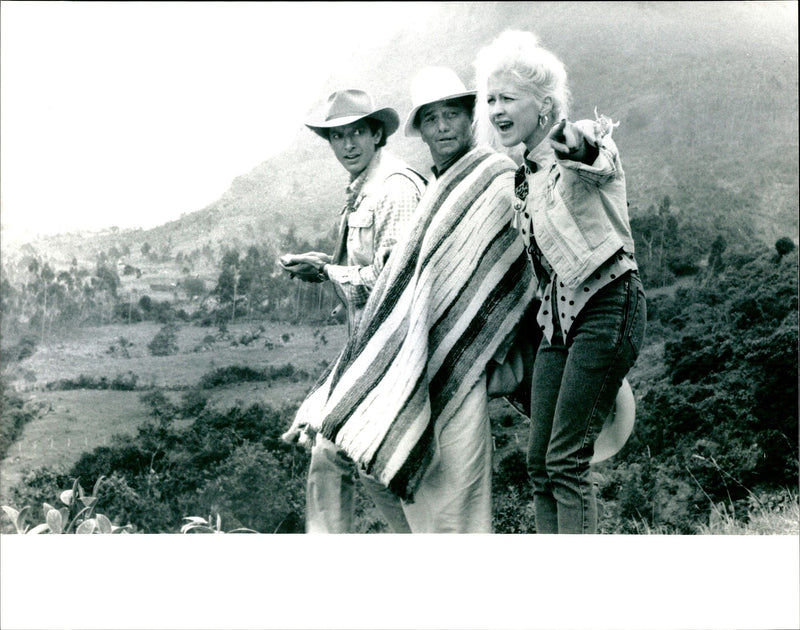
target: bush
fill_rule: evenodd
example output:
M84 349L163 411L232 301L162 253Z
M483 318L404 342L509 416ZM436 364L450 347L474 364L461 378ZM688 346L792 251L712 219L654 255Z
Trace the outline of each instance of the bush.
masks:
M19 362L33 355L36 350L38 342L36 337L32 335L24 335L18 342L3 349L3 357L4 363L12 363Z
M311 376L307 371L296 369L293 364L289 363L279 366L270 366L261 371L245 366L230 366L219 368L203 375L199 383L200 389L207 389L244 382L270 382L278 380L288 380L292 382L297 382L301 380L308 380Z
M153 356L168 356L177 354L178 350L177 339L177 326L173 324L168 324L163 326L148 345L148 348Z
M70 478L79 477L89 483L105 475L103 511L116 522L130 523L135 530L149 533L178 532L186 515L220 514L230 530L240 524L260 531L303 532L304 487L308 461L307 452L283 442L280 437L295 412L295 407L275 408L268 406L233 407L225 411L202 408L189 427L176 428L174 420L192 407L197 410L204 397L198 390L185 398L183 407L175 408L162 392L154 391L142 397L151 408L152 420L142 425L135 436L116 436L112 444L84 454L69 472Z
M63 489L72 485L72 478L62 469L50 467L42 467L25 474L20 483L10 489L9 504L19 510L27 506L40 506L52 500L61 493Z
M493 490L493 532L503 534L517 533L524 534L536 533L534 509L533 502L513 486L505 490Z
M220 386L243 382L247 382L262 381L266 380L264 372L259 370L244 366L227 366L229 367L218 368L204 375L200 378L199 387L202 389L209 389Z
M244 527L264 533L295 532L304 532L304 519L305 501L304 497L305 469L298 470L292 475L288 476L279 459L262 444L247 442L235 449L232 453L198 492L196 497L192 497L191 506L186 504L183 511L198 510L202 513L217 514L232 527Z
M4 458L13 444L21 435L26 425L41 414L41 406L32 403L15 393L7 392L3 387L2 398L2 420L0 424L0 459Z
M204 394L198 389L193 389L184 393L182 397L182 401L179 412L182 417L187 418L194 417L201 413L206 407L208 403L208 396Z
M124 373L118 374L110 380L105 376L92 376L81 374L77 377L72 379L61 379L57 381L46 383L45 388L49 391L56 391L86 389L101 390L135 391L137 388L138 376L134 373L130 371Z

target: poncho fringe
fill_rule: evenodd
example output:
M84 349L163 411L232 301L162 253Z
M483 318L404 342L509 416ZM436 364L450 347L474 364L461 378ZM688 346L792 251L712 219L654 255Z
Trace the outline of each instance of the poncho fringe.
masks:
M396 247L374 287L357 328L331 369L316 383L298 411L294 425L312 427L337 444L368 473L410 502L431 460L435 436L458 409L503 341L513 332L533 296L532 277L520 238L511 226L515 165L509 158L480 147L470 151L433 183L420 202L411 231Z

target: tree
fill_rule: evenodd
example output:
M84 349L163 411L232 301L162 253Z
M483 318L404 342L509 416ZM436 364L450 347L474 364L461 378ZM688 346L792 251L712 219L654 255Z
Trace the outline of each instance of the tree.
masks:
M775 246L779 259L791 252L795 249L795 245L793 241L788 237L782 237L776 241Z
M182 285L187 294L191 298L200 297L205 294L205 282L200 278L185 278L182 283Z
M727 247L727 243L723 236L719 234L712 244L709 256L709 271L712 273L720 273L724 268L724 262L722 256Z
M241 264L238 250L230 249L224 253L221 265L222 267L214 292L218 297L221 304L231 304L231 322L235 321L235 313L239 284L241 278L240 269Z
M271 257L263 254L256 246L250 246L241 265L241 277L239 287L241 293L247 295L250 312L254 305L261 305L269 296L271 281L271 274L274 266Z
M47 300L48 284L52 282L55 278L55 274L49 264L45 263L41 269L42 290L43 296L42 317L41 342L44 343L45 335L45 325L47 317Z
M95 285L98 289L106 291L111 297L116 298L117 294L117 290L120 286L120 280L118 274L114 268L99 261L95 271Z
M177 337L177 325L170 323L161 328L148 345L148 348L153 356L167 356L177 354L178 350Z

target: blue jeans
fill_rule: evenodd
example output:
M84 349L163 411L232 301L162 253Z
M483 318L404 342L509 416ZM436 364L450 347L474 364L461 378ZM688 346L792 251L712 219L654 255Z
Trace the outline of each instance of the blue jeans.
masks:
M623 379L636 360L644 338L646 318L646 302L639 275L634 272L624 275L601 289L584 307L571 328L565 342L558 333L551 342L542 338L533 367L531 430L527 456L528 471L533 486L536 527L538 533L597 533L597 509L589 464L594 448L594 441L612 408Z

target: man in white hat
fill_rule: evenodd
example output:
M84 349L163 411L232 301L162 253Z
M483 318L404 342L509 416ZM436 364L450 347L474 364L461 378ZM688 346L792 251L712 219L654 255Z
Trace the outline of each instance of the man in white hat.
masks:
M408 116L405 125L405 135L412 137L421 137L424 143L428 145L434 164L431 170L437 178L474 146L472 123L476 91L467 90L456 74L448 68L433 66L422 69L416 76L412 86L412 99L413 107Z
M321 114L308 121L306 126L329 143L336 158L349 174L345 205L341 212L336 250L332 256L318 252L283 256L283 268L303 280L311 282L330 281L346 310L349 332L357 325L370 292L400 234L411 217L425 188L426 180L384 148L387 138L399 128L399 116L393 108L376 108L370 96L362 90L346 89L331 94ZM293 428L283 435L286 441L313 442L306 494L306 529L308 533L344 533L353 532L355 478L357 472L352 460L328 439ZM365 488L395 532L408 532L409 528L397 497L368 477L361 476Z

